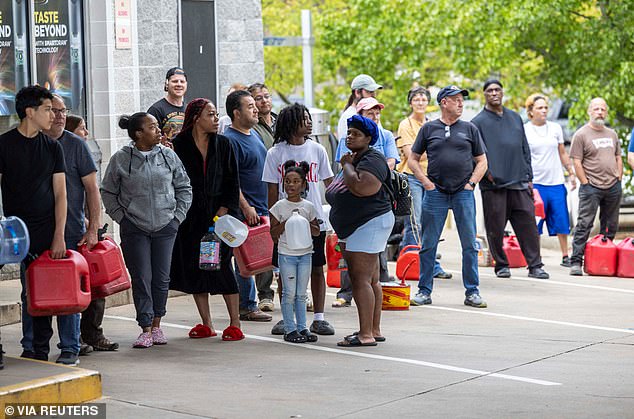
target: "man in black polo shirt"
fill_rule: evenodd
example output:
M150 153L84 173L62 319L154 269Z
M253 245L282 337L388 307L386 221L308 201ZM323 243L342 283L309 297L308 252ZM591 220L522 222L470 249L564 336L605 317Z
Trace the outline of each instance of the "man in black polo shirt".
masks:
M473 190L486 171L487 167L486 149L477 128L473 124L459 119L462 115L464 98L469 92L454 86L447 86L438 93L437 98L441 111L441 117L422 126L411 150L408 166L426 190L422 204L422 218L427 221L423 233L420 255L420 267L419 290L410 303L416 306L432 303L431 296L433 285L433 276L434 262L438 244L449 209L453 211L462 247L462 275L466 298L463 304L484 309L488 306L479 294L479 279L476 244L476 214L474 194ZM428 164L427 175L419 164L423 153L427 153Z
M549 279L549 274L542 269L543 264L541 260L539 236L535 220L535 211L532 190L532 179L531 154L525 133L522 119L518 114L502 105L503 89L501 82L491 78L484 83L485 107L472 121L477 127L487 148L488 160L488 171L480 184L487 237L492 256L495 261L495 274L501 278L507 278L511 276L507 257L503 249L504 228L509 220L517 237L522 251L528 264L528 276L540 279Z

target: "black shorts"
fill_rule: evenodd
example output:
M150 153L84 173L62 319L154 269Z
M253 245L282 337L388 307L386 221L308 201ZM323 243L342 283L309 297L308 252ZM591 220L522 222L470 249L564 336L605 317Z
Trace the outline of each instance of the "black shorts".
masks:
M313 242L313 250L314 252L312 256L312 267L322 267L326 264L325 249L325 244L326 232L322 230L318 236L312 236Z
M326 232L322 230L318 236L312 236L313 244L312 267L322 267L326 264L325 249L325 244ZM278 261L278 251L277 244L275 244L273 250L273 254L272 261L274 266L279 268Z

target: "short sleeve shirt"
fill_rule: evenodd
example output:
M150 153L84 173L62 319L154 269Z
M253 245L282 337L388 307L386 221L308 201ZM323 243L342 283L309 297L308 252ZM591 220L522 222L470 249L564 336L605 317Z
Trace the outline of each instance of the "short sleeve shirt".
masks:
M537 184L551 186L563 184L565 181L561 161L559 155L559 144L564 144L563 132L560 125L553 122L547 121L543 126L537 126L529 121L524 126L526 136L531 153L531 162L533 174L533 182Z
M317 218L317 213L314 205L307 200L303 199L299 202L292 202L286 199L278 200L271 208L269 213L276 218L281 223L289 219L293 213L294 210L297 210L301 216L305 218L310 222ZM278 243L278 251L280 254L292 256L301 256L310 253L312 253L313 249L312 245L305 249L290 249L287 244L286 232L284 231L280 236Z
M408 117L400 122L397 134L399 138L396 143L396 145L401 152L401 161L396 169L400 172L408 174L413 174L407 163L408 158L403 155L402 150L403 146L412 146L414 143L418 134L423 125L424 124ZM420 164L425 174L426 173L428 164L426 159L421 161Z
M250 205L254 207L258 215L268 215L268 188L266 183L262 182L262 177L267 151L260 137L252 129L248 136L230 127L225 130L224 135L229 139L233 148L236 157L238 168L240 188L245 198ZM237 214L240 218L242 214Z
M277 144L268 150L262 178L263 183L278 183L278 199L285 199L286 195L283 188L283 166L286 161L293 160L297 162L306 161L309 165L310 169L308 175L308 191L306 197L314 206L317 212L317 216L320 226L320 230L325 231L326 227L325 218L323 211L321 193L319 185L320 181L334 177L330 164L326 150L323 146L311 140L307 140L301 145L293 145L284 141Z
M416 141L412 147L412 151L418 154L427 153L428 163L427 175L439 191L446 193L454 193L463 189L471 177L475 164L473 158L486 153L486 148L477 127L470 122L459 120L450 126L443 123L439 118L423 125L418 134Z
M162 99L153 104L147 111L157 119L161 132L171 141L182 129L186 107L185 102L181 107L170 104L164 97Z
M58 140L63 147L66 167L67 207L67 216L65 234L67 241L79 239L85 232L85 213L84 209L85 199L85 191L82 178L97 171L94 161L85 141L76 135L68 131L64 130L63 135Z
M628 152L634 153L634 129L633 129L630 137L630 141L628 149Z
M570 151L570 157L580 161L590 184L595 187L602 189L608 189L617 182L620 174L617 167L616 156L621 156L620 142L616 133L611 129L604 127L600 130L596 130L586 124L574 134Z
M61 144L41 133L32 138L24 137L16 128L0 136L0 173L2 177L1 184L4 216L16 216L22 219L28 227L31 238L30 252L38 253L49 248L52 240L55 223L55 197L53 187L53 174L65 172L64 154Z
M342 170L337 175L333 181L326 190L326 198L331 206L330 215L330 221L338 236L344 239L349 236L359 227L371 219L392 211L390 198L384 186L376 194L365 197L358 197L351 193L344 181ZM377 151L370 148L360 159L353 163L357 170L369 172L385 185L390 173L384 157Z

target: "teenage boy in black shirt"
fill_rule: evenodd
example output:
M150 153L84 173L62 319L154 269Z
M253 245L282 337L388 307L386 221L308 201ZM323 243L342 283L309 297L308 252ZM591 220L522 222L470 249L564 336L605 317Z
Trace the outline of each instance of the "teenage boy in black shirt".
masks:
M28 257L22 262L21 271L23 310L26 310L25 273L29 264L43 252L50 249L52 259L64 258L66 251L64 236L67 204L66 199L65 166L62 148L60 144L44 135L41 131L51 127L54 117L52 110L52 94L45 88L38 86L29 86L20 90L16 96L16 110L21 122L18 127L0 136L0 175L4 216L17 216L25 222L30 236L30 245ZM53 333L51 325L51 316L33 316L33 349L23 351L22 357L48 361L49 343Z

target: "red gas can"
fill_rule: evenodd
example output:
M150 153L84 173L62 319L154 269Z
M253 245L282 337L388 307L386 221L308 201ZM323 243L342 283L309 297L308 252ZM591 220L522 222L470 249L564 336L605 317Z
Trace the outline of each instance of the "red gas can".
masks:
M262 216L258 225L252 227L248 227L249 232L246 240L242 245L234 249L234 256L242 276L249 276L272 270L274 267L272 263L273 243L270 233L270 223L268 217Z
M517 240L516 236L512 235L504 236L503 243L503 249L507 257L509 268L516 268L528 266Z
M618 262L617 267L617 276L622 277L634 278L634 240L631 238L626 238L617 245L617 258Z
M612 241L603 235L599 234L594 237L587 242L585 249L584 271L590 275L605 276L613 276L616 274L617 262L617 248Z
M345 269L345 262L343 259L337 235L333 233L328 235L326 238L326 251L327 269L326 282L329 287L340 288L340 279L341 271Z
M535 216L544 219L546 218L545 211L544 203L537 189L533 188L533 195L535 210Z
M396 275L399 280L419 280L419 256L420 246L414 245L408 245L402 249L397 259L396 266Z
M26 272L27 302L28 312L33 316L64 315L79 313L87 307L91 300L89 270L87 262L81 254L72 250L67 250L66 257L62 259L51 259L50 251L46 251L34 261L30 265Z
M102 298L130 288L130 281L121 251L115 242L110 238L106 237L105 239L98 242L92 250L88 250L85 245L79 249L81 253L85 258L88 264L90 272L91 293L93 299Z

